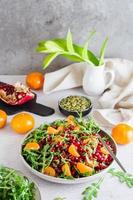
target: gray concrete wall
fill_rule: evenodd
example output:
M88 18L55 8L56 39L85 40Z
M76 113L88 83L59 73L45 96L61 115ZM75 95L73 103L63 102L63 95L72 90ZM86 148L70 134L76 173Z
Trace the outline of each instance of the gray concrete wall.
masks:
M94 41L92 43L91 47L97 54L100 44L106 35L110 37L108 48L106 53L106 57L121 57L133 60L133 0L0 0L0 74L25 74L31 70L41 70L42 55L37 54L35 51L38 41L45 39L56 37L64 37L69 26L74 34L74 41L82 44L87 36L89 31L93 29L97 29L97 34ZM61 58L57 58L55 62L48 68L49 72L71 62Z

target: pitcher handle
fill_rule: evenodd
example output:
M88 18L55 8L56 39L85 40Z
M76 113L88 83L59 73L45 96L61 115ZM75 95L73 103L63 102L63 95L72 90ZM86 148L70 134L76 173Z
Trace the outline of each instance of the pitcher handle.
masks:
M114 81L115 77L115 75L114 71L110 70L106 70L108 71L105 71L105 79L106 79L108 75L108 78L109 76L108 81L105 86L105 89L107 89L111 86Z

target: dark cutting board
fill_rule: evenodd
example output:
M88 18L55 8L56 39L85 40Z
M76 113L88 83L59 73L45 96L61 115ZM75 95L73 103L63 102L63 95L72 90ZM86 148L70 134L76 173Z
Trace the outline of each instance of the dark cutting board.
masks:
M4 110L8 115L12 115L17 113L20 112L25 111L29 112L42 116L47 116L51 115L55 112L54 109L38 103L36 103L36 97L32 100L31 100L28 102L22 105L19 105L15 106L9 105L4 102L1 99L0 102L0 109Z

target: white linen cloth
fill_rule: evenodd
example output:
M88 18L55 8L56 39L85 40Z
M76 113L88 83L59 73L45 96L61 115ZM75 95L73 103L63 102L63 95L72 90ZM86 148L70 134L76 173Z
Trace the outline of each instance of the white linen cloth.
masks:
M115 73L115 78L114 82L110 88L110 90L105 91L99 98L98 100L101 106L101 108L100 109L96 109L93 111L93 115L96 120L101 126L105 127L110 128L114 125L121 122L125 122L130 124L133 125L133 62L127 60L121 59L106 59L105 62L105 69L113 70ZM86 66L87 67L85 63L74 63L62 69L45 75L44 93L49 93L54 92L60 90L68 89L76 87L82 86L82 82L85 71Z

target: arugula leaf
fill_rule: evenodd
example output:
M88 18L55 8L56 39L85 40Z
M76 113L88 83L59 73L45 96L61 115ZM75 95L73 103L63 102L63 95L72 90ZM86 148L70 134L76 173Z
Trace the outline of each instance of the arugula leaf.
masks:
M51 53L46 57L45 57L42 65L44 69L48 67L51 62L59 55L62 54L58 52L56 53Z
M100 58L99 65L102 65L104 62L104 56L106 47L108 42L108 38L106 38L103 43L101 47L100 54Z
M113 176L119 177L118 178L121 183L125 183L128 187L132 188L133 186L133 175L131 174L126 173L122 171L119 171L113 168L111 168L111 170L110 168L108 172Z
M67 44L67 48L70 53L73 53L74 51L72 39L72 35L70 30L69 28L67 35L66 42Z
M19 172L9 168L2 166L0 166L0 199L3 200L20 200L18 199L25 200L35 200L35 187L34 183L29 181L26 177L22 176Z
M97 197L98 193L99 190L102 182L103 182L103 178L100 178L98 182L93 183L83 191L82 196L83 194L83 200L92 200L92 199Z
M96 32L97 31L92 31L89 35L88 40L86 42L82 51L82 57L87 60L88 58L88 45L90 41L90 40L92 37Z

